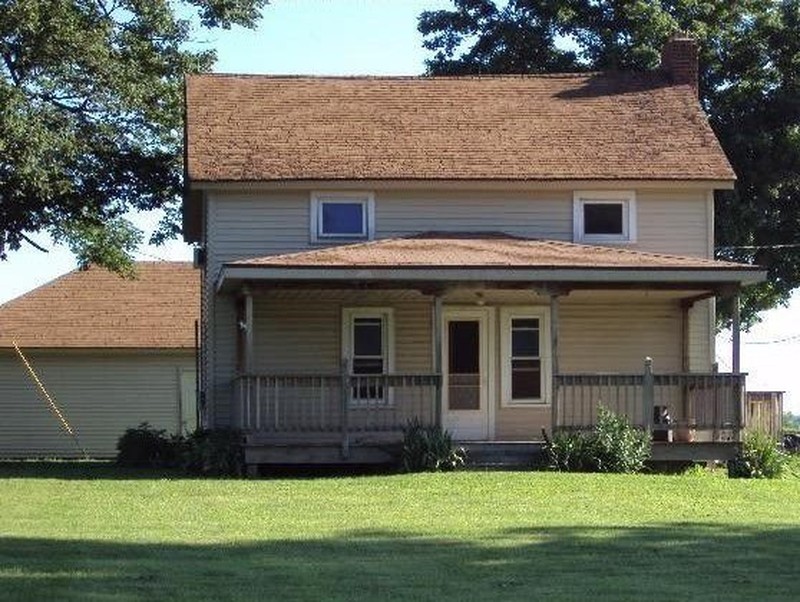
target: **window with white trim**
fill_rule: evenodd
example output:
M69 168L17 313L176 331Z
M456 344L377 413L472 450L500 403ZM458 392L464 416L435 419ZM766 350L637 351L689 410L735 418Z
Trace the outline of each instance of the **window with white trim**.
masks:
M574 242L602 243L627 243L636 241L636 206L635 191L575 191L573 205Z
M549 403L550 382L551 376L549 348L550 341L548 312L547 308L537 307L506 307L501 309L500 321L501 327L501 381L502 405L511 406Z
M351 394L351 404L389 404L390 396L377 380L369 377L393 372L393 355L394 337L393 312L391 308L344 308L343 313L342 328L343 356L349 363L354 382Z
M371 240L374 236L374 197L371 193L355 192L337 192L326 193L316 192L311 195L310 216L310 232L312 242L362 240Z

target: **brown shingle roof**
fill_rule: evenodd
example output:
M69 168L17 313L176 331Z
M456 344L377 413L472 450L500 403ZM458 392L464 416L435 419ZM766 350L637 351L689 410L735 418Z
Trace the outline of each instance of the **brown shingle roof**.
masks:
M692 257L637 251L613 247L594 246L549 240L539 240L514 237L500 233L426 233L421 235L383 240L238 261L227 265L260 267L389 268L459 268L476 267L539 268L683 270L759 270L756 266Z
M96 267L71 272L0 306L0 347L11 347L13 339L24 348L194 348L194 321L199 318L200 274L188 262L138 262L136 266L137 278L132 280L122 278L104 269Z
M194 74L187 78L187 168L191 182L346 179L556 180L583 179L732 180L735 176L717 141L691 87L670 85L665 74L655 72L635 74L572 74L541 76L421 77L305 77Z

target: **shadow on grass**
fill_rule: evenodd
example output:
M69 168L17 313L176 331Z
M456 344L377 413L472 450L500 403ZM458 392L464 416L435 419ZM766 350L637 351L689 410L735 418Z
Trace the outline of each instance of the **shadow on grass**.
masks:
M193 479L208 478L219 479L227 477L206 477L188 474L178 469L140 469L120 467L112 461L0 461L0 479L9 478L57 479L64 480L126 480L167 478L172 479ZM266 478L285 478L308 479L314 478L367 476L396 474L400 471L393 465L277 465L261 471L260 476Z
M49 460L41 461L0 461L0 479L11 478L58 479L63 480L118 480L172 478L190 478L177 469L145 469L123 468L118 466L112 461L53 461Z
M333 539L266 541L212 545L155 544L15 538L0 538L0 596L4 599L114 600L145 599L227 600L232 599L289 600L536 600L727 600L784 600L792 598L790 579L797 569L796 552L800 547L800 528L751 529L730 525L680 524L625 528L551 528L503 531L483 540L447 540L419 538L410 533L352 532Z

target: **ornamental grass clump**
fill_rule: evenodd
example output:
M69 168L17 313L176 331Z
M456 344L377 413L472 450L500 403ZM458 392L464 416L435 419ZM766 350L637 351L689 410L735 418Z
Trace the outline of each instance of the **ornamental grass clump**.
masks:
M454 445L450 433L439 426L424 426L418 418L411 419L404 431L404 435L401 461L403 470L407 472L430 472L454 470L463 466L466 458L466 453L464 449Z

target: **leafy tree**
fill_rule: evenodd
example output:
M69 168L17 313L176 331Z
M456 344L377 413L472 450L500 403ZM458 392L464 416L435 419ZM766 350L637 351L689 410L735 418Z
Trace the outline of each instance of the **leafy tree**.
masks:
M489 0L454 0L454 9L423 12L419 19L419 30L424 36L424 46L434 53L427 63L429 74L530 73L608 69L652 69L658 66L661 49L668 36L677 30L687 31L700 42L699 96L714 129L739 178L735 190L716 193L717 254L720 258L756 263L768 269L768 283L748 289L743 299L743 319L746 324L754 322L759 311L787 302L792 289L800 285L800 63L800 0L742 0L735 2L703 0L510 0L506 3Z
M161 0L0 0L0 259L41 230L50 233L57 242L68 243L83 264L93 261L121 271L131 268L130 255L143 235L122 217L129 210L165 209L166 217L155 236L155 243L177 234L182 170L182 89L184 73L209 71L216 57L213 51L192 49L193 35L200 28L254 27L267 0L184 0L180 3Z
M788 411L784 412L782 422L782 429L785 431L797 432L800 431L800 415L794 415L792 412Z

